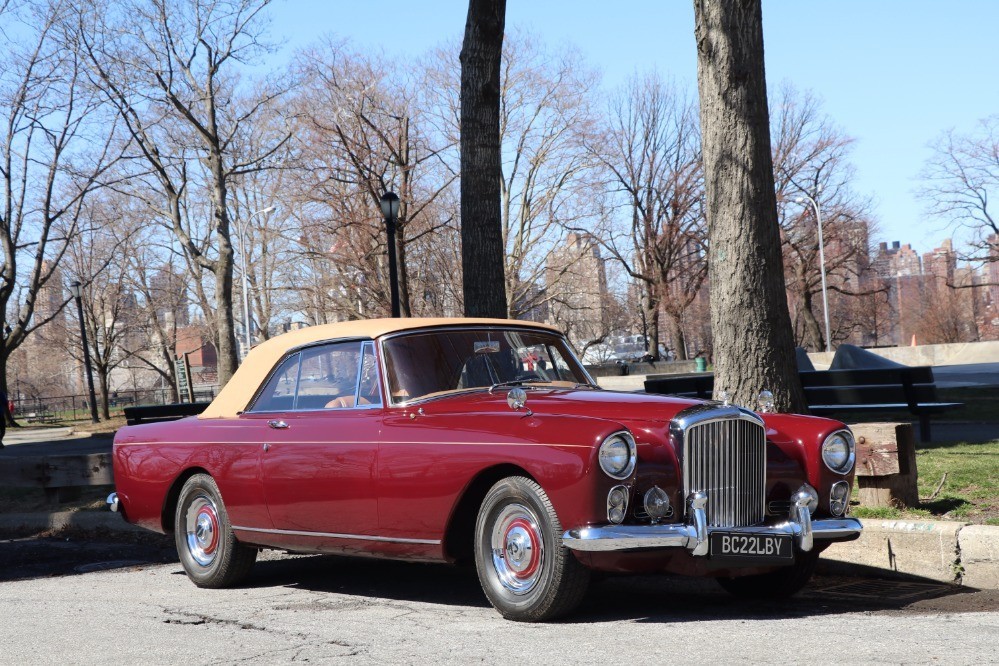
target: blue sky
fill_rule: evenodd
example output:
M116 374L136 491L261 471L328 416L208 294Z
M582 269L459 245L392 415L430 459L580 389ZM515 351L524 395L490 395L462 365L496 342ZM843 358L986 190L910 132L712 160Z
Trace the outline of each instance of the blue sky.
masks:
M929 153L927 145L945 129L972 130L976 120L999 112L999 45L994 34L999 24L999 2L983 0L922 1L878 0L763 0L767 79L771 87L786 79L802 89L810 89L822 99L824 111L855 141L856 190L873 198L880 230L872 240L911 242L919 252L929 251L951 234L945 221L927 217L915 195L918 174ZM696 61L691 0L613 2L589 0L508 0L507 26L527 28L551 44L573 43L604 76L604 85L611 89L637 71L655 68L696 90ZM373 3L350 0L280 0L273 6L271 36L286 41L285 54L329 32L349 39L358 47L396 56L419 55L446 40L461 38L468 0L383 0Z

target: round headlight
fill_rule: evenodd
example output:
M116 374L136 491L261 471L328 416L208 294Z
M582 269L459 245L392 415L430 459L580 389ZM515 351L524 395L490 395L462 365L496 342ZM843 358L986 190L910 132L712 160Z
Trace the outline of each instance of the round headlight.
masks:
M855 446L853 436L849 430L840 430L827 437L822 445L822 460L831 471L841 474L846 474L853 468L855 457Z
M635 443L633 437L628 432L618 432L606 438L600 447L598 457L601 469L612 478L621 480L630 476L635 467L637 456Z

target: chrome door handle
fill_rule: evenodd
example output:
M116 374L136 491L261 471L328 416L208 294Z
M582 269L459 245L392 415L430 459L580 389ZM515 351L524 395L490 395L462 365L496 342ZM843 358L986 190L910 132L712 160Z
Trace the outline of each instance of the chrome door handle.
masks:
M274 429L286 429L290 426L283 420L268 420L268 426Z
M268 452L270 449L270 444L268 443L264 443L263 446L263 450L264 452Z

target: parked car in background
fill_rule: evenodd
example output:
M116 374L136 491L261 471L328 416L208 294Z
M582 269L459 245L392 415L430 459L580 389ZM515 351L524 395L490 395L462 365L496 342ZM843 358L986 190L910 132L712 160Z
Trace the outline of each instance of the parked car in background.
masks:
M181 562L192 582L203 587L228 587L245 579L260 548L445 562L474 561L485 596L503 616L517 620L547 620L570 612L584 597L591 572L672 572L713 577L737 595L776 597L792 594L808 581L819 553L833 542L857 538L861 524L846 516L855 459L853 436L842 423L827 419L750 410L730 404L600 390L590 378L562 334L552 327L527 322L475 319L387 319L317 326L291 332L258 345L208 408L199 417L121 428L113 444L116 491L108 500L131 523L174 535Z

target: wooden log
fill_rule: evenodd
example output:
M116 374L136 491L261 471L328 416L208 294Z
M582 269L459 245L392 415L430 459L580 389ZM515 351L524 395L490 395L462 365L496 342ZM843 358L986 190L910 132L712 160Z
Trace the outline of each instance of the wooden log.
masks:
M857 442L857 456L856 473L860 504L864 506L904 508L918 506L917 470L915 456L915 433L910 423L864 423L851 426Z

